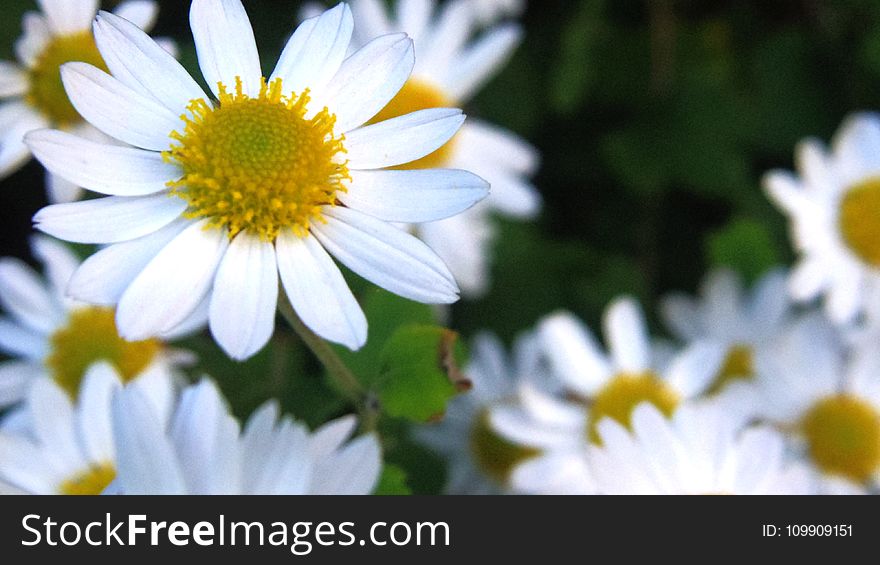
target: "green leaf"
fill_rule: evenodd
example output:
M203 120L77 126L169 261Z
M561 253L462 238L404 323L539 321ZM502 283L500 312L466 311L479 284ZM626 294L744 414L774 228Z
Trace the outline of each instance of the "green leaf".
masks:
M407 474L405 470L394 464L390 464L386 463L383 467L381 476L378 484L374 492L375 495L409 495L413 493L407 482Z
M749 218L740 218L732 221L725 227L709 236L706 243L706 252L708 261L713 265L730 267L739 272L748 280L753 281L766 271L781 262L782 252L769 230L765 225Z

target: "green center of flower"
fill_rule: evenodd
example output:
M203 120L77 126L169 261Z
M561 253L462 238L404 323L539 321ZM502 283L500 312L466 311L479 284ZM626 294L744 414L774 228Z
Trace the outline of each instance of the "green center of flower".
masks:
M844 196L840 204L839 227L843 240L853 253L863 261L874 267L880 267L880 177L872 177L851 187Z
M501 436L491 428L488 412L484 411L474 419L470 437L470 448L472 456L479 467L486 475L501 485L506 484L512 471L516 465L530 458L538 456L541 452L537 449L521 446L511 442Z
M451 107L452 103L439 89L430 84L413 79L409 79L397 94L369 123L376 123L424 109ZM438 168L447 167L452 156L455 137L434 152L415 161L391 168L403 170Z
M228 229L230 238L243 231L267 241L274 241L282 229L290 229L302 237L307 233L310 222L323 220L322 207L336 204L336 191L346 191L342 181L350 178L346 163L339 158L345 152L342 137L336 138L333 133L335 118L326 108L307 119L308 92L283 96L281 79L264 84L258 96L253 99L242 92L241 80L237 77L235 93L231 95L221 83L218 105L214 106L201 99L191 101L184 133L172 132L171 136L177 143L162 155L166 160L178 164L183 172L182 179L168 183L172 193L188 202L187 218L209 218L211 227Z
M29 72L29 89L25 100L34 107L54 124L63 128L80 123L82 119L71 103L66 93L61 79L60 68L64 63L75 61L91 64L103 70L108 71L105 63L98 50L92 33L87 31L74 34L54 37L39 56Z
M811 457L819 468L825 473L842 476L858 482L868 480L880 468L880 416L873 406L861 399L847 395L837 395L821 399L808 411L801 424L803 432L807 440Z
M89 468L64 481L60 487L60 494L67 495L100 495L114 479L116 475L115 467L109 463L104 463Z
M76 399L86 371L94 362L105 361L113 365L123 380L127 382L142 372L153 361L160 349L160 341L153 339L135 342L127 342L119 336L115 322L114 309L98 307L84 307L70 313L67 324L54 332L49 338L50 350L45 363L57 384L69 394L72 399Z
M736 380L753 380L755 376L754 367L754 355L751 347L747 345L733 345L729 349L722 366L708 390L709 395L719 392L727 385Z
M650 371L640 373L622 373L615 376L603 387L595 397L590 410L588 425L588 434L591 441L598 445L602 444L597 428L598 423L608 416L629 429L633 411L641 402L650 402L666 416L671 416L679 403L678 394L673 390L657 375Z

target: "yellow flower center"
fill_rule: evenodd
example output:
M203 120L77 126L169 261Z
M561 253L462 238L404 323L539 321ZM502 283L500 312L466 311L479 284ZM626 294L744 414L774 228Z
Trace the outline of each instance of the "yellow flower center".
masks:
M540 454L539 449L521 446L511 442L501 436L491 428L488 412L484 411L475 418L470 437L470 448L472 456L481 470L493 480L502 485L506 484L512 471L517 464Z
M135 377L151 363L160 349L160 341L153 339L135 342L127 342L119 336L115 322L113 309L100 307L84 307L71 312L66 326L59 328L49 337L50 353L44 361L57 384L62 388L75 400L86 371L94 362L105 361L114 366L123 380L127 382Z
M753 352L750 346L744 345L733 345L729 350L722 366L708 390L709 395L719 392L727 385L736 380L753 380L755 375L754 370L754 363Z
M116 471L113 465L109 463L103 463L89 468L64 481L60 487L60 494L67 495L100 495L105 489L114 479L116 475Z
M851 187L842 199L840 206L839 227L843 240L854 254L866 263L874 267L880 267L880 177L872 177Z
M242 92L241 80L237 77L235 94L230 94L221 83L219 104L214 106L201 99L191 101L184 133L172 132L171 137L178 142L162 155L166 160L178 164L183 172L182 179L168 183L172 193L188 202L187 218L209 218L211 227L228 229L230 238L243 231L267 241L274 241L282 229L290 229L302 237L307 233L311 221L322 221L322 206L336 204L336 191L346 191L342 181L350 179L346 162L339 158L345 152L342 137L334 137L333 130L336 118L326 108L307 119L308 92L283 96L281 79L276 79L270 84L263 83L259 96L252 98Z
M95 66L103 70L108 71L105 63L98 50L93 35L89 30L74 34L54 37L38 57L33 67L29 71L29 89L25 100L34 107L54 124L63 128L80 123L82 119L71 103L66 93L61 79L60 68L64 63L75 61L84 62Z
M837 395L822 399L813 405L802 421L801 426L808 443L810 455L816 464L823 472L834 475L841 475L855 481L866 481L880 468L880 416L873 406L861 399L846 395Z
M666 416L671 416L679 402L678 394L667 385L654 372L648 371L641 373L622 373L613 377L595 397L589 413L588 432L590 440L598 445L602 444L597 428L598 423L608 416L629 429L631 426L631 418L634 410L641 402L650 402Z
M369 123L376 123L424 109L452 107L453 103L437 88L430 84L413 79L409 79L397 94ZM447 167L453 153L454 138L432 153L412 162L392 168L402 170L439 168Z

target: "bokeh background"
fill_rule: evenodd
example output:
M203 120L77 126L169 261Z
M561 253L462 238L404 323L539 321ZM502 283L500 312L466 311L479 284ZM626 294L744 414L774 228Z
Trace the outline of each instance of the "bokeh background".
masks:
M533 224L498 220L500 231L495 250L492 291L482 299L455 304L447 324L467 337L487 327L508 341L548 312L565 307L595 325L606 303L622 292L641 298L653 323L658 298L671 290L693 291L709 268L725 264L752 280L774 264L790 264L792 257L783 219L764 196L760 183L762 173L774 167L791 168L794 144L807 135L827 139L849 111L876 109L880 92L880 1L754 0L551 0L531 3L522 19L526 38L508 65L465 110L510 129L536 144L544 158L535 182L546 201L543 213ZM237 413L244 415L263 400L275 396L295 415L317 424L344 408L326 386L311 358L291 336L279 330L269 348L243 366L226 360L207 337L198 336L185 343L203 359L193 371L208 372L219 380ZM0 252L33 262L28 247L32 214L46 203L42 168L35 162L0 182ZM271 68L286 38L296 25L299 1L243 0L255 28L266 71ZM437 492L442 480L436 460L400 435L400 443L389 448L389 458L410 472L409 486L416 492ZM169 35L179 42L183 64L194 72L197 67L187 20L189 1L165 0L154 35ZM34 0L3 0L0 21L0 57L10 59L25 10L34 9Z

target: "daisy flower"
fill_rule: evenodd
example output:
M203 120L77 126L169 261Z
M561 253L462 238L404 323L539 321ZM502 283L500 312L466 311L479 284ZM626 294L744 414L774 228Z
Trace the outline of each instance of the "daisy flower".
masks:
M667 326L677 338L686 343L709 339L727 347L726 357L710 387L711 392L719 391L732 381L754 379L754 352L764 347L777 336L783 333L791 320L792 306L787 293L787 274L782 270L775 270L763 276L747 294L743 288L741 278L735 273L726 269L719 269L709 274L704 280L699 297L691 297L681 294L670 295L661 302L661 314Z
M113 423L111 417L111 399L113 391L122 387L120 377L108 363L97 363L90 368L84 380L81 392L76 402L72 401L67 391L53 381L43 380L35 383L28 396L25 407L33 424L31 434L14 434L0 431L0 479L23 491L34 494L101 494L114 479L117 471L116 449L113 443ZM170 413L172 396L170 380L155 379L148 381L140 379L125 388L137 391L158 418L167 418Z
M738 418L731 419L717 406L684 406L669 419L653 405L644 402L633 412L631 432L612 419L605 419L598 424L603 445L591 447L589 455L598 490L601 494L656 495L740 495L817 494L815 482L808 468L787 458L784 437L767 425L740 429Z
M877 484L880 477L880 358L875 341L863 343L854 347L845 347L841 342L840 336L826 319L817 314L810 314L801 319L769 348L756 357L758 407L760 416L775 424L792 437L799 452L822 476L825 490L863 491Z
M142 378L170 378L176 366L191 359L188 353L167 348L162 339L154 337L132 342L122 339L116 329L113 307L86 304L66 298L65 291L73 273L80 264L78 258L64 245L45 236L37 235L32 240L33 255L43 263L46 276L45 281L23 262L14 258L0 258L0 304L8 314L0 317L0 351L11 356L11 360L0 362L0 407L10 406L22 400L31 386L37 381L51 379L72 398L76 398L86 371L93 363L104 361L111 364L124 382ZM204 317L197 314L162 338L172 339L189 332L203 323Z
M497 434L489 424L489 415L492 407L513 401L516 395L516 383L521 379L535 377L535 356L534 340L524 337L517 342L513 358L509 358L500 341L492 334L480 334L474 339L471 360L464 371L474 386L471 390L451 400L442 420L438 423L420 429L417 435L420 440L442 455L448 463L446 492L450 494L495 494L508 492L510 474L517 463L538 455L537 451L514 444Z
M212 381L204 379L200 383L184 389L170 424L166 426L140 392L132 389L119 391L113 399L114 440L118 456L118 472L114 492L130 494L369 494L376 486L381 469L381 452L377 437L372 433L347 442L356 424L353 416L336 420L310 434L304 426L279 415L278 403L268 402L256 410L242 430Z
M858 114L849 118L841 127L828 150L821 142L811 139L803 141L796 150L798 176L786 171L772 171L765 176L764 183L768 195L790 219L793 243L800 256L790 281L790 293L798 300L807 301L824 294L824 306L829 317L838 324L847 324L869 309L876 309L880 303L880 225L876 218L880 209L880 118L875 114Z
M28 12L23 19L24 35L14 44L18 63L0 61L0 139L0 178L14 172L30 159L31 151L23 141L24 135L31 131L48 127L56 127L91 139L103 139L103 135L86 123L71 104L61 82L60 67L68 61L81 61L106 69L106 65L96 45L91 26L98 9L99 0L38 0L42 12ZM114 13L144 30L152 29L159 7L153 0L128 0L119 4ZM78 199L82 191L78 185L49 172L47 179L47 189L50 202L68 202ZM173 43L162 39L164 48L174 51Z
M501 67L521 40L522 30L517 24L503 24L488 30L475 41L469 41L477 23L477 2L462 0L448 2L439 10L434 0L411 1L401 0L395 3L396 12L390 17L380 0L353 0L352 7L355 17L355 44L362 45L379 36L393 32L405 32L413 38L416 56L415 69L405 85L373 120L389 119L422 109L465 104ZM491 183L492 192L485 201L462 214L440 221L418 224L414 231L446 261L464 293L475 297L487 289L489 282L489 247L495 231L491 216L495 213L514 218L533 218L541 208L541 197L527 179L537 170L539 158L536 150L515 134L488 123L470 119L452 139L435 151L420 159L398 167L407 171L438 167L460 168L474 172Z
M515 486L530 493L543 488L542 475L550 469L564 469L581 478L584 485L589 484L585 451L589 442L600 443L596 424L607 416L628 427L635 407L642 402L649 402L670 417L681 403L702 398L724 359L725 347L711 342L694 342L665 362L655 362L642 310L634 300L622 297L609 306L604 316L605 335L609 353L602 352L587 328L570 314L560 313L547 318L538 325L538 337L542 353L550 367L552 376L562 384L561 393L527 383L520 386L517 404L493 408L490 422L502 435L517 443L542 450L543 456L529 464L536 469Z
M36 155L49 169L111 197L44 208L35 217L37 228L64 240L113 244L91 258L93 272L103 276L75 278L69 290L74 297L97 296L118 304L116 320L122 336L135 341L176 326L205 300L208 304L211 332L232 358L245 359L263 347L273 333L279 276L287 298L302 321L321 337L357 349L365 343L368 322L330 255L363 277L406 298L429 303L450 303L458 299L458 288L446 265L429 247L390 222L428 221L459 213L487 195L488 185L476 175L460 170L376 170L417 159L448 141L465 119L457 109L431 109L361 127L392 99L407 79L413 65L412 43L403 33L382 36L345 58L354 22L345 3L301 24L288 42L272 75L263 79L252 27L239 0L194 0L190 18L201 70L215 98L209 97L176 61L133 24L102 11L95 25L95 38L112 75L85 63L68 63L61 74L74 107L97 128L134 147L103 146L59 131L35 132L27 138Z

